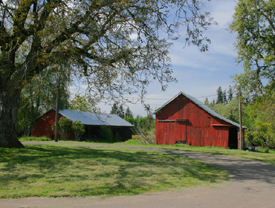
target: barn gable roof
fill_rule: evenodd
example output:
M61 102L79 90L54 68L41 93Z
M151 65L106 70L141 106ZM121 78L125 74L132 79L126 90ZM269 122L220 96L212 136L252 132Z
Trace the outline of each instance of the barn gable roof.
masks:
M115 126L119 126L132 127L133 125L120 117L118 115L112 114L94 113L78 111L63 109L65 110L59 110L59 113L63 116L73 121L79 120L85 125L100 125Z
M155 114L157 114L160 110L166 106L176 98L180 95L182 94L183 95L189 99L197 105L207 112L211 115L224 121L233 125L234 126L239 127L239 124L223 117L221 116L210 108L197 99L181 91L175 96L171 99L169 100L163 105L155 111ZM243 128L247 128L245 127L243 126Z
M120 117L114 114L94 113L78 111L63 109L64 110L59 110L59 114L73 121L75 121L79 120L85 125L103 125L112 126L129 127L133 127L133 125ZM52 108L42 115L36 119L31 123L33 123L37 120L45 115L52 110L56 111L56 110Z

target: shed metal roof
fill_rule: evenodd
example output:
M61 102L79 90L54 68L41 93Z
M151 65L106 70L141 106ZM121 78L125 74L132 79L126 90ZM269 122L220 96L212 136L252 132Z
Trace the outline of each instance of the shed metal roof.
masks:
M63 109L65 110L59 110L59 113L63 116L73 121L79 120L85 125L100 125L117 126L121 126L132 127L133 125L120 117L118 115L112 114L94 113L78 111L70 110Z
M210 108L197 99L181 91L182 92L180 92L175 96L173 98L169 100L163 105L154 112L157 113L159 111L171 102L180 95L182 94L183 95L192 101L197 105L213 116L229 123L233 125L234 126L239 127L239 124L223 117L221 116ZM247 128L245 127L243 126L243 128Z

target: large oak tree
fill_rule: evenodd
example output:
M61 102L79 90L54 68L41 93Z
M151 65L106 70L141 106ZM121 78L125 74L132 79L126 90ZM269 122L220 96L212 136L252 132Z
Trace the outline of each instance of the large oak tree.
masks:
M53 67L57 67L65 62L70 68L70 74L88 86L91 96L97 99L118 99L121 95L140 92L142 96L146 91L146 87L153 78L159 81L164 88L168 82L173 81L171 67L169 63L168 49L171 44L166 40L176 38L179 26L184 25L186 29L186 44L196 44L202 51L207 50L208 39L201 34L212 21L208 14L201 11L203 0L110 0L106 1L100 0L0 0L0 147L24 147L17 139L17 118L20 93L23 87L42 72L46 71ZM64 73L61 69L58 73Z

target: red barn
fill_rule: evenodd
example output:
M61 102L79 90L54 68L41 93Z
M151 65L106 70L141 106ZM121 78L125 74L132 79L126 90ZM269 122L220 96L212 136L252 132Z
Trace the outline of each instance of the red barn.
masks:
M118 116L114 114L108 114L84 112L80 111L68 110L59 110L59 120L62 116L74 121L80 120L85 127L85 132L81 139L95 139L99 137L99 126L108 126L112 131L114 135L119 135L122 141L129 139L131 139L132 135L132 131L131 129L133 125ZM49 138L54 138L54 133L52 130L51 126L54 125L56 112L53 108L38 118L33 122L32 127L31 135L36 137L45 136Z
M221 116L208 107L197 99L182 92L179 93L156 111L155 140L155 144L169 144L171 145L177 143L186 144L194 146L209 146L237 148L240 147L240 142L238 138L239 124L231 121ZM242 136L244 136L244 126L242 132Z

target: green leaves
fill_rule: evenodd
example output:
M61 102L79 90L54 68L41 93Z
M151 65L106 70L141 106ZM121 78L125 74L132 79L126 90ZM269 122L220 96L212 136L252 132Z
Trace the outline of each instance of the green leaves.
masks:
M186 27L186 44L194 44L204 51L207 50L208 39L202 34L213 21L208 12L202 12L204 0L166 0L162 1L154 0L129 0L125 1L117 0L104 1L100 0L89 0L81 1L69 0L55 1L25 0L19 1L7 0L0 3L0 48L0 91L9 91L11 86L20 91L35 77L50 73L52 68L58 65L66 65L66 70L58 71L59 75L64 75L78 81L86 87L90 97L97 101L125 100L124 95L140 94L142 98L146 92L146 88L153 78L160 83L161 89L165 90L169 82L176 81L171 75L172 71L168 50L171 44L170 39L177 39L180 25ZM17 124L8 127L17 131ZM166 38L160 37L163 32L167 34ZM0 111L0 119L4 120ZM18 111L13 108L13 112Z
M176 80L171 77L172 70L169 62L168 51L170 44L168 39L177 39L180 24L186 26L187 34L186 44L195 44L203 51L207 50L207 44L211 41L203 35L203 31L214 22L209 13L201 11L203 4L201 0L151 1L146 0L138 1L134 0L124 1L75 1L71 0L59 1L48 1L26 0L16 2L9 0L0 5L3 24L1 28L1 44L6 47L1 48L0 59L7 62L1 62L1 66L7 74L4 79L9 79L9 75L14 73L21 82L21 87L30 82L31 78L47 70L51 66L66 61L71 70L71 74L79 79L86 78L82 82L86 83L93 97L110 99L122 94L145 93L145 89L152 78L160 82L163 90L168 83ZM167 33L169 38L163 39L158 35L163 32Z
M249 81L245 84L243 89L249 92L255 92L259 93L259 89L266 86L271 85L274 83L275 52L275 35L274 37L275 29L275 4L273 0L239 0L233 17L233 21L230 26L231 32L237 32L236 48L238 52L238 62L243 64L245 71L245 75L240 75L239 81L244 80L242 79L248 80L247 78L243 78L244 76L249 77ZM263 84L262 80L267 80L267 84ZM271 73L274 77L270 77Z
M82 135L85 133L85 127L82 123L81 121L77 120L78 121L73 121L72 124L72 128L74 131L75 138L76 140L80 140Z
M250 142L254 142L271 147L275 148L275 123L274 119L275 115L275 98L274 93L273 91L273 95L268 97L268 100L267 98L263 96L259 97L255 100L253 104L252 104L247 107L248 111L247 111L251 119L250 126L250 128L248 132L248 139Z
M59 127L59 131L61 135L61 139L66 140L70 138L72 134L72 120L69 119L64 117L61 117L58 122Z
M78 94L75 94L73 99L71 100L70 105L70 109L72 110L76 110L86 112L95 112L95 100L94 100L90 97L86 95L81 95L80 93L76 93Z

